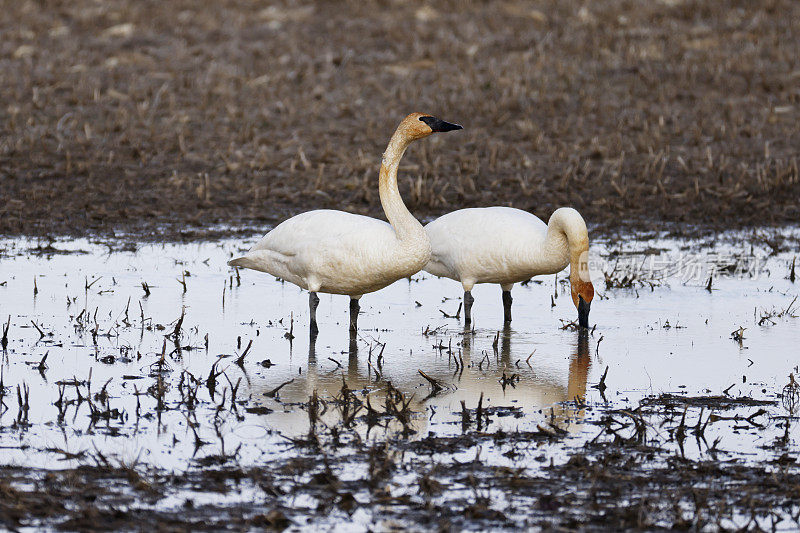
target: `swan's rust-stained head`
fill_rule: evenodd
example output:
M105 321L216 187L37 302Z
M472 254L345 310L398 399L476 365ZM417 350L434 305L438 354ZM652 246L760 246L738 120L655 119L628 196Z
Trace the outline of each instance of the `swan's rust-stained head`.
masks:
M431 115L417 112L409 114L401 123L398 128L409 140L417 140L428 136L433 133L460 130L462 126L444 121Z
M571 273L570 277L571 287L571 294L574 304L578 311L578 318L579 326L583 328L589 328L588 318L590 310L590 305L593 299L594 293L594 289L590 277L588 265L588 244L586 249L578 254L576 260L571 261Z
M573 301L578 311L579 326L583 328L588 328L589 326L588 318L590 309L590 305L594 295L594 289L591 281L586 282L579 280L571 282L571 293Z

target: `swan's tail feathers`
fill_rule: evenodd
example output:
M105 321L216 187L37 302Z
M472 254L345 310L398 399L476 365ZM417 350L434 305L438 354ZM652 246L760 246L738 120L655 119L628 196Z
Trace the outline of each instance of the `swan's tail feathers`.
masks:
M235 258L231 260L226 263L230 266L248 268L254 268L254 261L250 258L246 256Z

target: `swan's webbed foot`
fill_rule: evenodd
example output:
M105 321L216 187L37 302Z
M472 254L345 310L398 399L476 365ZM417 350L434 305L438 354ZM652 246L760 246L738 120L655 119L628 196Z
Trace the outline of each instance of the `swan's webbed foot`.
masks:
M360 308L359 300L355 298L351 298L349 307L350 311L350 322L349 329L351 333L355 333L358 330L357 326L358 316Z
M465 291L463 300L464 300L465 325L465 326L469 326L471 323L471 311L474 300L473 296L471 295L471 291Z
M512 301L513 301L510 290L503 290L502 293L502 298L504 310L504 321L509 324L512 320L511 309Z

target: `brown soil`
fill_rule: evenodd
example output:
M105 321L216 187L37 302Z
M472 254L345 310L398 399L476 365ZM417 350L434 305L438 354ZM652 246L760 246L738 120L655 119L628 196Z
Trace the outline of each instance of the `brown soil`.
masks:
M546 217L556 206L573 205L596 227L651 226L666 221L732 226L796 222L800 216L797 148L800 144L800 3L793 1L576 1L328 2L274 5L236 0L214 1L52 0L11 2L0 13L0 234L146 233L160 227L162 236L204 235L213 224L262 226L298 211L325 206L380 216L376 179L380 155L394 127L407 112L421 110L464 125L466 130L418 143L400 168L403 194L416 214L428 218L462 206L513 205Z

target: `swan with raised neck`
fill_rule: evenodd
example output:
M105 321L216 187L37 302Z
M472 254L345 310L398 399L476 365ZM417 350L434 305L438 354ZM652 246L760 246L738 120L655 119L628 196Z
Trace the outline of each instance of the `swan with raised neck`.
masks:
M397 172L400 160L411 143L435 133L456 130L462 127L423 113L412 113L403 119L392 136L383 155L379 176L379 191L381 203L389 223L370 217L334 210L318 210L302 213L283 222L270 231L244 255L229 261L229 265L266 272L310 291L309 301L312 334L316 332L317 292L350 295L351 331L355 331L359 307L358 300L363 294L378 290L402 278L410 276L419 271L430 259L430 243L422 226L407 209L400 195L397 184Z

